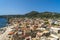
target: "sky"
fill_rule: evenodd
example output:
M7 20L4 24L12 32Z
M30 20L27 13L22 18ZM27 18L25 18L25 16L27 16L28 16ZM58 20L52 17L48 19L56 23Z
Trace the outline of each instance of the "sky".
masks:
M46 12L44 11L55 12L59 12L60 14L60 0L0 0L0 15L10 15L21 14L25 14L31 11Z

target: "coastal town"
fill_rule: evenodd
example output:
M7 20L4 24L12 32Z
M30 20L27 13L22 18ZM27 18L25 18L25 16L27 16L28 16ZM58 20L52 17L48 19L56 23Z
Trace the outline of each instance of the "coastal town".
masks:
M0 28L0 40L60 40L60 20L58 19L49 19L43 18L45 19L37 18L12 18L9 20L9 24L6 26L8 27Z
M60 0L0 0L0 40L60 40Z

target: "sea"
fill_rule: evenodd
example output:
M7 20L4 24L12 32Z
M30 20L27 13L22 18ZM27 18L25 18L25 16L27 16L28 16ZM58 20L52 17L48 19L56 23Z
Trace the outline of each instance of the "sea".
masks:
M0 18L0 28L5 27L8 21L6 18Z

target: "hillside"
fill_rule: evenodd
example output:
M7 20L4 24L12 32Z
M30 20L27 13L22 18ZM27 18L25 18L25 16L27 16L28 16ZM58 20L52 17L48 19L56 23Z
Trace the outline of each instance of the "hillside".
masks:
M40 13L36 11L32 11L24 15L4 15L0 16L1 17L9 18L14 17L27 17L31 18L34 17L45 18L60 18L60 13L50 12L42 12Z
M59 13L51 12L41 12L41 13L34 11L31 12L24 15L28 17L35 17L46 18L60 18L60 14Z

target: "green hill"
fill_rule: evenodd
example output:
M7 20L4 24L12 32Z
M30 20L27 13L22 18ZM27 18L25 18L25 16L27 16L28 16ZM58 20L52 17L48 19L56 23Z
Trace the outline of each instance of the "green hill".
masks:
M51 12L41 12L41 13L34 11L33 11L29 13L24 16L31 17L35 17L46 18L60 18L60 14L59 13Z
M52 12L42 12L32 11L24 15L1 15L0 17L10 18L15 17L27 17L32 18L36 17L43 18L60 18L60 13Z

